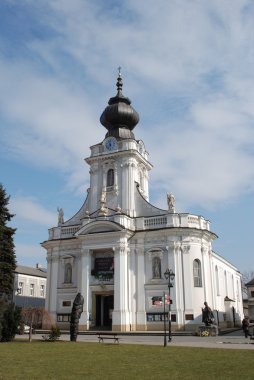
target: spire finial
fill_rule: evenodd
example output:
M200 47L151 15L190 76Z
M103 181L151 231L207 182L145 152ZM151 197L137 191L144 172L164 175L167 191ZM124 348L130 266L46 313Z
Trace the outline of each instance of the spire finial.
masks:
M117 85L116 83L117 87L117 96L122 96L122 85L123 87L121 72L121 66L119 66L118 68L118 72Z

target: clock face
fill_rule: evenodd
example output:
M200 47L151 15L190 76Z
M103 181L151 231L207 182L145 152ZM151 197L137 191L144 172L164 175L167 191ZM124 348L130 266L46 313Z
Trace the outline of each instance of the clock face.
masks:
M106 140L105 144L105 148L109 151L116 150L117 148L117 142L115 138L110 138Z

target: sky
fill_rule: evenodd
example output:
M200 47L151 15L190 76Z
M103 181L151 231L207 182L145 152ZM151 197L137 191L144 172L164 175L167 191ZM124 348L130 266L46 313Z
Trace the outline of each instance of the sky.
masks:
M89 147L104 140L106 130L98 121L110 97L116 94L117 67L122 66L123 94L129 97L141 120L135 129L135 137L144 141L153 169L150 174L150 202L159 207L167 209L166 193L171 191L176 199L176 211L200 215L211 221L211 230L219 236L212 248L243 272L254 269L252 240L254 205L254 2L250 0L155 0L71 0L0 0L0 180L10 198L10 210L16 215L11 224L17 228L15 241L18 264L35 266L37 262L46 267L46 252L39 244L48 238L48 229L57 225L57 207L63 208L66 220L76 213L82 205L89 187L89 167L83 160L91 154Z

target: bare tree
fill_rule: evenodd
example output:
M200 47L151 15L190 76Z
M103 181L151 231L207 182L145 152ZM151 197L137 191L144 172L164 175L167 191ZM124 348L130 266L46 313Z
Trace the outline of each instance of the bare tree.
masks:
M46 325L52 326L52 323L51 318L48 312L45 308L41 307L27 307L22 309L22 315L23 321L29 325L29 342L33 341L32 340L32 336L33 326L38 326L44 324L48 324Z
M249 270L251 271L244 271L242 275L242 286L243 298L245 295L247 299L247 289L246 284L254 278L254 270Z

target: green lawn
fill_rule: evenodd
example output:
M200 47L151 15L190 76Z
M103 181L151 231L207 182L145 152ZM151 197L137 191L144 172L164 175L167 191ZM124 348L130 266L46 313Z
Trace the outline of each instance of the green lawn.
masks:
M0 343L0 380L19 379L27 380L34 379L59 379L63 380L82 379L119 380L130 379L173 379L203 379L224 379L241 379L246 380L254 378L254 363L252 350L214 349L199 348L169 347L141 345L107 344L71 342L49 342L35 341L31 343L27 341L18 341L9 343Z

